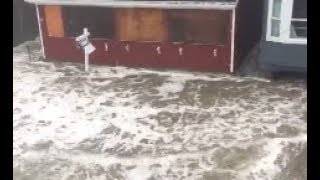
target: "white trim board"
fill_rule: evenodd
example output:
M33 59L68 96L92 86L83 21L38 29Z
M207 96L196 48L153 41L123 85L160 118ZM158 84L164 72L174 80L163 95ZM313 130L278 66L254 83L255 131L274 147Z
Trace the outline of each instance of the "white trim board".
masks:
M39 10L38 5L34 5L36 6L36 11L38 24L39 32L40 39L42 52L44 58L46 58L44 47L45 48L44 46L43 39L43 34L41 24L42 18L40 18Z
M233 9L235 10L232 10L232 22L231 37L231 52L230 67L230 72L233 73L234 71L234 60L235 56L234 58L235 55L234 51L235 43L235 21L236 15L235 17L236 12L235 11L237 10Z
M25 0L25 2L34 4L39 5L55 5L78 6L98 6L103 7L126 8L150 8L173 9L208 9L229 10L234 10L238 3L238 0L233 2L205 1L137 1L103 0L105 1L99 0L44 0Z

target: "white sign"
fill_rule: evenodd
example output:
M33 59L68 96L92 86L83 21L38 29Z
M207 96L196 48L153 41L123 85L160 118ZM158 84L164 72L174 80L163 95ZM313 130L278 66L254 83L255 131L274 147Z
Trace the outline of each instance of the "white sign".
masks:
M80 46L80 47L84 49L85 53L86 54L90 54L94 51L95 51L96 48L91 44L88 38L88 37L90 34L87 29L88 28L84 28L84 33L80 36L76 38L76 40Z
M96 49L90 42L88 45L84 47L85 52L86 54L90 54L96 50Z

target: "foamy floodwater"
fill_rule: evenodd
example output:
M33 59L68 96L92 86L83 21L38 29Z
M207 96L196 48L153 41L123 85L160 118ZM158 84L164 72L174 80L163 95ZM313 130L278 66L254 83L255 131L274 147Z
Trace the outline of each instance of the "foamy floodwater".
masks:
M157 71L119 67L91 66L91 73L84 73L82 64L70 63L44 62L39 60L39 42L29 42L33 49L30 62L25 43L13 49L13 171L14 179L28 179L32 180L59 179L69 180L74 179L89 180L119 179L138 180L167 179L250 180L271 179L306 179L307 117L307 90L299 80L281 81L271 81L264 79L235 77L230 75L197 73L172 71Z

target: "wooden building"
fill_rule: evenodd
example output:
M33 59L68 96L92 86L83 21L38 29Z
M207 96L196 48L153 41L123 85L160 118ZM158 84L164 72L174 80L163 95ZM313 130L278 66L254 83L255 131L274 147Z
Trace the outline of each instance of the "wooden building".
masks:
M307 0L264 0L264 16L262 26L263 28L262 39L259 45L259 59L260 69L271 72L298 72L307 73Z
M256 41L260 38L256 27L260 27L254 15L261 9L253 8L257 1L247 0L176 1L133 1L111 0L25 0L26 2L35 4L37 11L44 58L49 59L68 61L83 62L83 52L75 44L75 37L81 35L85 26L91 32L90 39L96 49L90 56L90 63L118 66L184 69L199 71L222 72L231 73L235 71L242 58Z

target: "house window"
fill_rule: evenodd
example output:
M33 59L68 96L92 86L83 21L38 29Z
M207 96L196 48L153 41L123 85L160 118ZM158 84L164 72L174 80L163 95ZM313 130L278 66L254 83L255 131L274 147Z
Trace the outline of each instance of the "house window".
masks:
M293 3L293 7L291 23L290 32L290 38L307 38L307 1L305 0L294 0Z
M267 36L267 41L272 41L284 43L288 43L307 44L307 0L270 0L269 3L268 23Z
M66 36L71 37L76 37L82 34L85 27L89 30L92 38L99 38L114 39L114 22L112 10L110 8L92 7L82 7L64 6L63 9L63 15L64 19L65 29Z
M273 4L271 20L271 36L275 37L279 37L280 35L280 31L281 15L281 4L282 0L274 0Z

